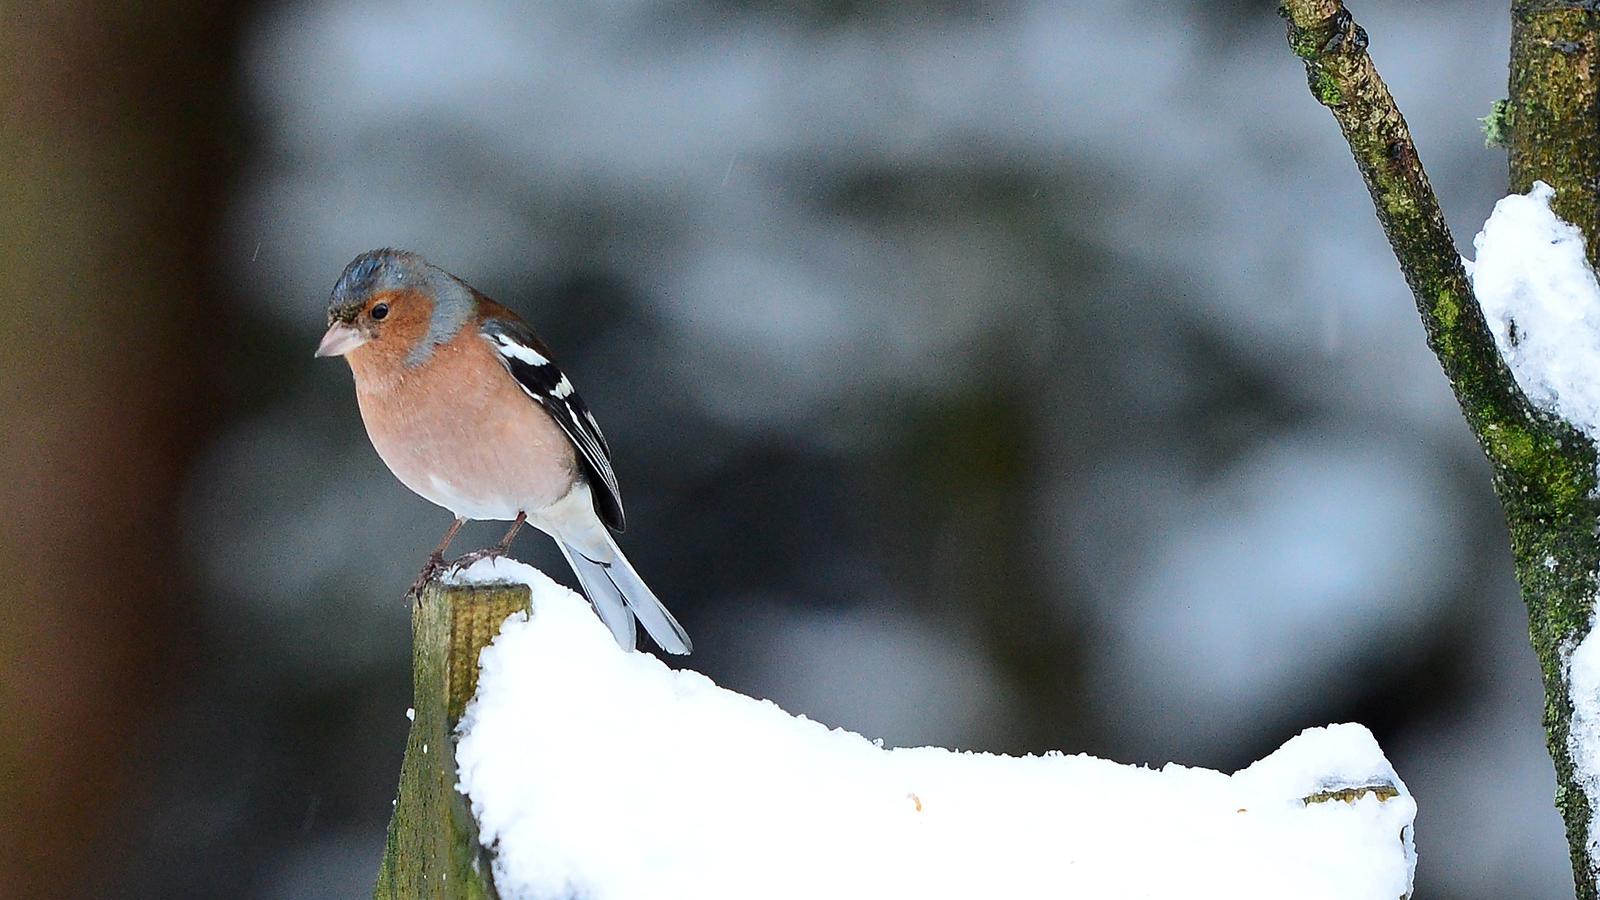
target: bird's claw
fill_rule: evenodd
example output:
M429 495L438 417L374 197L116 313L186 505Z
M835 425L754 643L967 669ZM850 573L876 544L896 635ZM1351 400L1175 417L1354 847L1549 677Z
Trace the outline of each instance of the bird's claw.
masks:
M449 574L455 574L484 559L494 559L502 557L508 552L509 548L496 545L491 547L469 552L458 557L449 564Z
M408 592L408 596L420 607L422 593L425 588L445 567L444 561L441 554L433 554L428 559Z

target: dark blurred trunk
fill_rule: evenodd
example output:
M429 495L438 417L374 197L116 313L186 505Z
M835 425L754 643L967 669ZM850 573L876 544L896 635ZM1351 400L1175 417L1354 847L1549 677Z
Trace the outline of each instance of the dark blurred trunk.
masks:
M231 158L228 139L241 5L228 3L138 4L63 2L10 6L0 14L0 151L0 271L3 287L0 465L0 507L7 513L0 549L6 572L0 632L0 816L8 832L0 842L0 896L36 898L77 894L90 860L114 854L120 843L99 833L135 785L125 763L132 738L152 717L152 704L177 677L163 644L192 610L176 552L179 475L206 431L209 291L208 259Z

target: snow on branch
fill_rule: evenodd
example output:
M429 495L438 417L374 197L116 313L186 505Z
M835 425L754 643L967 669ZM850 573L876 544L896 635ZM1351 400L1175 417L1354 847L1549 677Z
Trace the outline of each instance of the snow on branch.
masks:
M1567 420L1592 439L1600 435L1600 285L1588 263L1582 231L1559 218L1550 207L1555 190L1541 180L1525 195L1515 193L1499 201L1475 241L1476 260L1466 262L1475 292L1501 352L1525 394L1534 404Z
M894 749L716 686L697 672L672 670L651 654L622 653L583 599L525 564L483 561L459 576L470 583L525 582L532 592L531 614L513 614L482 656L477 693L461 722L456 757L461 791L469 797L484 846L492 848L495 886L502 898L706 898L1148 896L1395 898L1409 895L1415 863L1411 834L1415 803L1367 730L1356 724L1309 729L1258 763L1232 775L1172 765L1157 770L1062 754L1018 758L931 748Z
M1589 799L1590 810L1600 809L1600 643L1592 624L1588 635L1573 648L1565 652L1565 669L1573 704L1573 709L1568 736L1568 749L1572 759L1574 779ZM1587 825L1585 845L1589 859L1600 857L1600 823L1592 814Z

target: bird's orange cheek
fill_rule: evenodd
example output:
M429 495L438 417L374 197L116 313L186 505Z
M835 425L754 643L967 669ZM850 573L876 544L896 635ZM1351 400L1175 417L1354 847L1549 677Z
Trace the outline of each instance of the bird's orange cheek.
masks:
M391 314L390 319L379 328L376 340L389 345L404 347L414 346L422 340L426 332L427 322L425 317Z

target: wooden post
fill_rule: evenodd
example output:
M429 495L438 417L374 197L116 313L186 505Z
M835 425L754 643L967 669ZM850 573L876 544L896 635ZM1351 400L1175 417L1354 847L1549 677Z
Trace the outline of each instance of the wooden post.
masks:
M478 900L497 897L487 854L478 842L478 830L465 797L456 790L455 727L476 690L479 652L492 640L509 614L530 609L530 593L525 585L446 586L430 582L413 611L414 716L406 749L384 856L374 893L375 900L413 900L419 898Z

